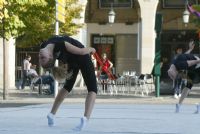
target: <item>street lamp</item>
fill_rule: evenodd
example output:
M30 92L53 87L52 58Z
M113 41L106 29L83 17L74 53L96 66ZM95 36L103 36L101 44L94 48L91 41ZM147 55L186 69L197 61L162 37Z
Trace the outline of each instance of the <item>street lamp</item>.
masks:
M111 4L111 9L108 14L108 17L109 23L112 23L110 24L114 23L115 19L115 13L113 9L113 5L112 7L113 4Z
M189 17L190 13L187 8L188 2L188 0L186 0L185 5L185 11L183 13L183 22L186 24L190 23L189 22Z

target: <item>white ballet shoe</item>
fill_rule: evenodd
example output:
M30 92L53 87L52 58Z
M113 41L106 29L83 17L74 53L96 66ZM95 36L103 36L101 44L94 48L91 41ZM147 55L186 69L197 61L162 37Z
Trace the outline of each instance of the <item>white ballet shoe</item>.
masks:
M86 117L82 117L80 120L80 124L74 128L73 127L73 131L82 131L86 126L88 122L88 119Z

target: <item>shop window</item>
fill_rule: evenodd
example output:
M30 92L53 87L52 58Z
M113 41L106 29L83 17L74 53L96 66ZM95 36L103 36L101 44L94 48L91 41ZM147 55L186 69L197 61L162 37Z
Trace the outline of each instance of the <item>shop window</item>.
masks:
M162 0L162 7L165 8L185 8L185 0ZM189 4L198 4L198 0L188 0Z
M114 43L114 36L97 36L99 35L93 37L93 44L109 44L113 45Z
M115 43L115 37L112 35L102 35L94 34L96 35L92 35L92 45L96 50L96 51L99 55L100 56L104 53L106 53L108 58L114 63L112 64L116 63L114 61L115 55L114 51Z
M114 8L132 8L133 6L133 0L99 0L99 8L111 8L111 6Z

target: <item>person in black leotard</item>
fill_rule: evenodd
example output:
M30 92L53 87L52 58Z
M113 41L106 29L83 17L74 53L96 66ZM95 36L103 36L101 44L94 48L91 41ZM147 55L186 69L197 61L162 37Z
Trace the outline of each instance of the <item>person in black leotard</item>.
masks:
M191 54L181 54L174 60L169 69L168 72L169 77L173 80L174 80L178 77L182 77L181 78L186 80L185 84L185 88L183 89L182 94L179 100L178 104L176 104L176 112L179 112L180 106L182 103L185 97L187 97L188 94L193 85L193 80L194 82L195 75L200 75L200 58Z
M177 99L181 97L181 91L183 87L183 82L181 78L182 77L177 76L175 80L173 82L174 95L174 99L175 98ZM190 39L190 41L188 45L188 49L185 53L184 51L185 54L190 54L193 50L195 46L194 41L193 39ZM180 47L179 45L176 49L176 54L173 58L172 63L181 53L182 55L183 51L182 44Z
M90 47L87 48L78 41L68 36L54 36L41 44L41 48L39 54L39 61L41 66L46 69L50 68L54 70L55 69L54 64L56 59L67 65L65 69L61 69L60 75L65 75L65 83L63 87L59 92L55 99L53 106L50 113L47 115L48 121L48 125L53 127L54 123L54 117L58 109L58 108L63 101L65 97L72 89L79 71L80 70L84 79L84 81L87 87L88 92L85 103L85 111L84 115L81 119L81 120L80 124L76 127L73 129L79 131L83 129L89 119L95 102L97 91L97 85L95 73L93 64L91 60L90 55L91 53L95 53L96 51L94 48ZM55 78L58 76L59 78L59 75L57 75Z

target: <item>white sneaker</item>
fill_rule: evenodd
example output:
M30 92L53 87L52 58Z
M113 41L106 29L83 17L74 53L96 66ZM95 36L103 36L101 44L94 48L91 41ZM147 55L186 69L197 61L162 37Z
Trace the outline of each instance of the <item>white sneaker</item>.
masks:
M54 115L51 113L50 112L47 116L48 122L48 126L50 127L54 126Z
M180 104L176 104L176 108L175 112L178 113L179 113L180 109Z
M88 120L86 117L82 117L80 120L80 124L73 129L75 131L80 131L84 129L87 124Z
M181 95L181 94L179 94L178 96L180 99Z
M196 109L195 114L198 114L200 111L200 104L198 102L196 105Z
M177 99L179 98L177 94L174 94L174 98Z

